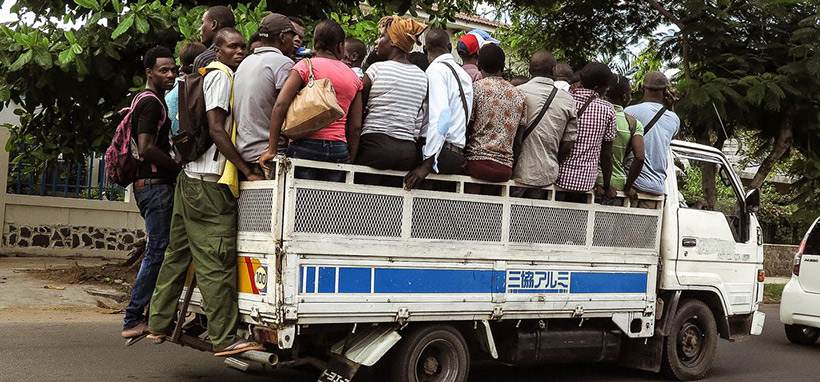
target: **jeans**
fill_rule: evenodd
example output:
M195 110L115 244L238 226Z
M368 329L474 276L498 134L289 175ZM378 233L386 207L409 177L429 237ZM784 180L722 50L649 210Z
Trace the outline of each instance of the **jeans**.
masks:
M340 141L305 139L290 142L287 151L287 157L335 163L350 163L350 158L347 143ZM342 172L309 168L296 167L294 171L294 176L299 179L318 180L336 182L344 182L346 176Z
M170 184L160 184L158 185L150 185L143 188L134 190L135 197L141 214L144 220L148 238L145 254L132 288L130 301L125 313L124 330L133 327L146 319L145 310L148 306L152 295L154 291L157 278L169 240L170 225L173 207L174 186Z

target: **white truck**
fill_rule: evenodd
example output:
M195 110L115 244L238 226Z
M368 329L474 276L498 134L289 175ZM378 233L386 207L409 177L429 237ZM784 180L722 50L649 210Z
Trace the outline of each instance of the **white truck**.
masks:
M623 198L624 206L598 205L590 193L585 204L555 201L561 191L547 186L544 199L513 198L516 183L496 184L497 195L465 194L465 184L481 182L466 176L430 176L431 190L404 190L401 186L403 173L380 171L365 167L280 158L275 163L274 180L242 183L239 201L239 311L248 335L267 344L268 352L246 352L240 358L280 365L310 364L323 369L319 381L349 381L360 366L374 366L382 381L413 382L427 381L466 382L471 360L494 359L506 364L589 361L615 361L625 366L665 373L678 380L694 380L706 376L715 355L718 337L731 340L761 333L765 314L757 310L763 294L763 256L761 232L755 214L760 198L756 189L746 194L722 152L707 146L677 141L672 144L665 196L640 195L641 209ZM679 196L678 167L712 166L734 192L734 214L686 207ZM171 340L194 347L210 350L207 340L196 336L202 310L197 289L182 298L181 308L190 318ZM297 166L345 173L345 183L298 179L293 176ZM228 359L241 369L245 360Z

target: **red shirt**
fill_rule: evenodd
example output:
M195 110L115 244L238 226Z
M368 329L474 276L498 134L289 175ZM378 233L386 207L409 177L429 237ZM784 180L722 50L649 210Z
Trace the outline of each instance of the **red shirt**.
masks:
M345 64L341 61L332 59L318 57L310 59L312 66L315 79L328 78L333 85L336 92L337 101L345 112L343 117L309 136L304 139L339 141L346 142L345 132L346 128L347 115L350 106L358 91L362 90L362 83L358 76ZM293 70L300 74L305 84L307 84L309 77L309 72L305 59L293 66Z

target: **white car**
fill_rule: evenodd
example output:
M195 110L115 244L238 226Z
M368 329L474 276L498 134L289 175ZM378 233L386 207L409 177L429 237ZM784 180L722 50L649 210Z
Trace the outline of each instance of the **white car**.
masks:
M782 296L780 319L785 326L786 335L791 342L798 344L810 345L816 342L820 336L820 226L817 218L804 237L794 260L794 267L792 277L785 287Z

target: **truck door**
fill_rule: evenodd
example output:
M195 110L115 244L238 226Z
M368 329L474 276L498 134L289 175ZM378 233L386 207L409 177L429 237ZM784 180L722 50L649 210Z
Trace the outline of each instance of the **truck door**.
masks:
M746 211L742 189L738 179L722 154L692 149L673 149L673 155L677 169L678 183L678 255L676 263L676 273L680 284L699 287L717 287L724 296L730 315L752 312L757 286L757 266L759 262L759 246L754 216ZM714 188L704 187L703 179L714 179Z

